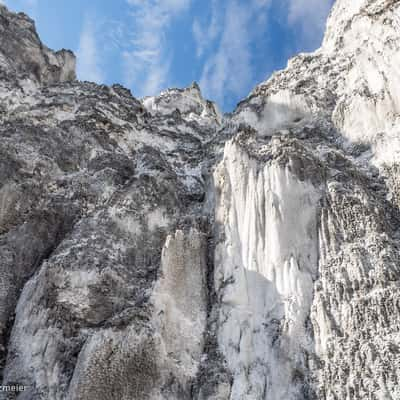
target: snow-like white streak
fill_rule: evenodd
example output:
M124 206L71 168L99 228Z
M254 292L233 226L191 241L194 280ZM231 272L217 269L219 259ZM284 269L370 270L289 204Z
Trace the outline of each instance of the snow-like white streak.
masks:
M303 352L310 344L305 328L305 323L310 311L313 294L313 282L317 269L318 250L317 227L317 211L318 191L309 183L300 181L285 168L273 162L264 165L252 158L235 143L227 142L224 157L215 174L216 190L218 194L216 204L216 222L220 228L221 243L216 247L215 262L216 268L215 275L216 289L222 303L220 311L218 341L234 377L230 400L249 399L295 399L299 389L292 381L296 371L304 366Z

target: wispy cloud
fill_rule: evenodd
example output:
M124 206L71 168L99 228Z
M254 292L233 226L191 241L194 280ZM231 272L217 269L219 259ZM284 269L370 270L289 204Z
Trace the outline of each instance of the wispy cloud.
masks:
M220 32L221 28L221 19L222 15L220 7L218 7L218 0L212 0L211 5L211 14L210 21L208 21L206 26L203 26L198 18L195 18L192 27L193 33L196 43L196 52L198 57L201 57L208 46L213 43L218 36Z
M101 70L98 46L96 38L96 29L94 23L90 18L86 18L83 27L80 37L79 47L77 53L77 72L79 79L84 80L93 81L99 83L103 83L105 78L104 72Z
M265 26L265 21L269 4L269 0L253 0L245 4L236 0L230 0L227 4L223 21L222 31L217 49L206 61L203 70L200 85L205 95L215 100L224 105L226 99L232 95L237 96L243 95L244 91L252 84L254 71L252 64L252 56L251 45L256 36L261 34Z
M132 26L134 30L132 38L128 49L123 52L125 84L133 88L134 92L140 96L157 94L167 83L170 70L171 59L171 55L167 50L167 45L166 34L172 23L175 18L188 9L191 0L127 0L127 2L132 8L131 12L133 20Z
M317 47L320 43L322 34L325 28L326 20L333 3L333 0L286 0L287 4L287 20L290 25L298 31L300 41L302 46Z
M261 66L255 63L255 46L260 36L262 42L266 44L265 35L269 28L268 23L270 17L276 18L277 10L282 7L285 17L283 22L285 29L294 31L297 39L296 47L303 49L310 49L315 48L320 44L326 21L327 16L334 0L284 0L279 5L273 4L272 0L249 0L245 2L238 0L227 0L221 3L214 0L212 4L212 11L208 21L202 25L196 18L192 28L197 48L198 57L206 56L200 81L200 85L205 95L217 101L225 108L227 100L244 96L254 83L256 74ZM209 54L211 49L216 45L216 50ZM268 70L270 66L265 65L263 69ZM269 48L264 48L267 53Z

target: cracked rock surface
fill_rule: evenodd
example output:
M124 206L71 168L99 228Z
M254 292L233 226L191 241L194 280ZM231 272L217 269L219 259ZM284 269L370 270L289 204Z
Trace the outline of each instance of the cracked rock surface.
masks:
M231 115L222 115L215 104L203 98L197 83L183 89L169 89L158 96L138 99L120 85L107 86L75 80L75 56L67 50L54 52L41 43L31 18L0 8L0 369L3 385L25 385L25 392L0 392L0 400L400 400L400 74L400 3L396 0L337 0L330 14L322 47L314 53L302 54L289 61L287 68L256 87Z

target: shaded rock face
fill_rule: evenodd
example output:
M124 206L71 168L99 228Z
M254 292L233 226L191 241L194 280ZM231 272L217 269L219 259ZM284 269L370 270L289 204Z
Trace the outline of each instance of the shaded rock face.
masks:
M59 82L70 81L75 79L75 57L72 52L65 50L54 52L42 44L35 29L34 23L29 17L22 13L18 14L10 13L3 6L0 15L1 20L0 27L0 32L2 40L0 55L0 60L2 79L14 79L24 81L28 84L49 84Z
M400 35L400 3L392 0L338 0L333 8L322 48L312 54L302 54L290 61L288 67L260 85L228 116L222 116L214 104L204 99L197 85L164 91L160 96L138 100L120 85L108 87L75 80L74 55L68 51L54 52L42 45L29 18L0 6L0 350L2 385L26 385L22 392L0 392L0 399L37 400L178 400L286 400L399 399L400 353L400 211L398 68Z

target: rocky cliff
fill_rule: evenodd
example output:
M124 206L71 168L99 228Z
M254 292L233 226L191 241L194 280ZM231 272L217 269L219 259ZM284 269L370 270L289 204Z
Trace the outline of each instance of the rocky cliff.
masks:
M75 56L67 51L52 52L39 41L32 19L0 7L0 364L3 386L25 385L25 391L0 392L0 398L26 400L400 400L400 154L400 3L396 0L337 0L331 13L322 47L313 54L301 54L290 61L287 68L256 87L231 115L222 116L214 103L204 99L196 83L185 89L170 89L156 97L137 100L122 85L104 86L75 80Z

